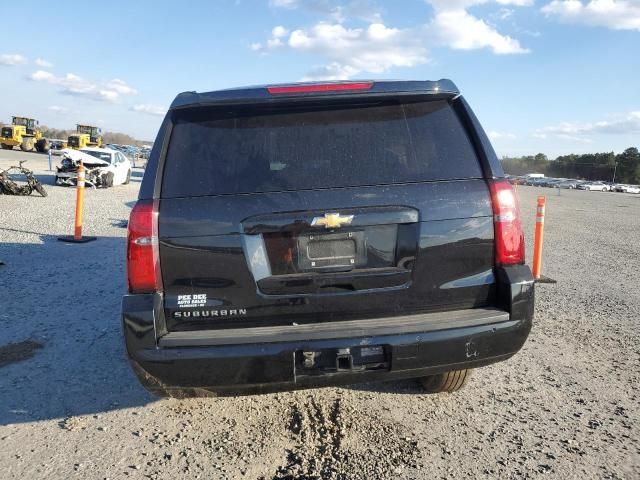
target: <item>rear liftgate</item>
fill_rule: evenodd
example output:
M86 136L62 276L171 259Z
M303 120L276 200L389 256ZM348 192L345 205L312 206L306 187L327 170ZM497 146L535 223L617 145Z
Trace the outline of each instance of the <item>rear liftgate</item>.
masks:
M381 290L405 289L410 285L414 263L418 247L418 211L412 208L397 206L369 207L327 212L302 212L275 214L248 218L243 223L246 253L260 293L271 296L346 295ZM381 345L362 345L318 350L296 350L294 357L295 377L382 370L390 370L391 348Z
M410 286L413 267L418 247L418 210L406 207L365 207L347 209L337 212L302 212L275 214L251 217L243 221L245 252L258 288L262 294L272 296L286 296L364 292L376 289L400 289Z

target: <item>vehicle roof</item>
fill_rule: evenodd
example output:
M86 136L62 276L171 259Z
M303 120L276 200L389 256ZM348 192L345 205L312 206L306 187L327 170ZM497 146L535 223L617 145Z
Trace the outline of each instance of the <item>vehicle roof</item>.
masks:
M117 153L118 151L114 149L107 148L93 147L88 147L80 149L80 151L91 151L105 153Z
M409 94L438 94L452 97L460 94L456 85L450 79L441 79L436 81L380 80L362 80L306 82L241 87L207 92L199 92L191 91L178 94L172 103L170 109L178 109L184 107L204 105L272 102L302 98L328 98L378 95ZM267 87L308 86L321 85L348 84L353 83L371 83L372 87L366 90L355 90L286 94L279 94L275 95L268 92Z

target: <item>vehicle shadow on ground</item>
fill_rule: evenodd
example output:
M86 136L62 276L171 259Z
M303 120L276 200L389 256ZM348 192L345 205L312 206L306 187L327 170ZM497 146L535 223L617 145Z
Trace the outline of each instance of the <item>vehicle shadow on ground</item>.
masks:
M0 227L0 234L13 232L28 236L24 243L0 243L0 258L5 264L0 267L0 327L3 332L0 349L0 425L99 413L125 408L140 407L157 399L144 390L130 369L121 334L120 305L125 288L124 257L125 238L119 237L98 237L96 241L84 244L69 244L61 242L54 236Z
M396 380L355 384L344 387L344 388L357 391L362 391L374 393L382 393L405 394L414 395L426 392L419 383L417 379L408 379L406 380Z

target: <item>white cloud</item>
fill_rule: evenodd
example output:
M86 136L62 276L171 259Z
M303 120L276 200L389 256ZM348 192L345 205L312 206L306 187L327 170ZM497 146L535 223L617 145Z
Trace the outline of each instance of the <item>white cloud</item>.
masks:
M285 27L281 26L277 26L273 28L272 33L273 38L280 38L284 37L289 33L287 29Z
M485 48L490 48L495 54L514 54L529 53L528 49L522 47L518 40L502 34L483 20L472 15L465 8L484 2L475 0L433 0L431 2L435 10L435 16L427 27L428 34L433 37L435 41L454 49L469 50ZM519 5L523 4L507 0L498 2L504 5L508 4Z
M294 30L288 38L288 45L291 49L320 55L328 59L328 64L307 74L307 79L341 79L351 77L361 72L382 73L393 67L410 67L427 62L427 50L411 31L387 27L382 24L372 24L365 28L349 29L340 24L319 23L308 30Z
M264 54L275 50L287 48L296 51L309 53L323 58L325 62L306 74L305 79L346 79L362 73L380 74L396 67L411 67L429 62L428 46L443 46L454 49L468 50L488 48L497 54L520 54L530 52L518 40L500 33L491 25L469 13L466 8L486 2L490 0L429 0L434 8L434 16L428 23L409 28L396 28L386 25L381 21L367 21L368 27L349 28L344 22L351 15L363 20L368 10L371 17L380 19L380 14L373 8L368 0L354 0L343 6L337 6L330 0L311 0L307 3L290 0L271 1L272 6L286 8L302 7L313 10L321 10L333 17L333 21L321 21L309 28L295 29L291 33L283 26L274 27L269 38L264 41L250 44L249 49ZM526 6L532 4L532 0L492 0L501 5Z
M114 102L124 95L131 95L138 92L121 79L114 79L107 82L101 83L92 82L72 73L68 73L63 76L57 76L50 72L43 70L38 70L28 77L34 81L45 82L60 87L60 92L68 95L84 97L99 101Z
M636 0L631 1L619 0L589 0L585 2L578 0L553 0L540 10L549 17L556 17L561 21L567 23L578 23L593 26L600 26L616 30L640 30L640 3Z
M37 58L34 63L38 66L45 68L49 68L53 67L53 64L50 62L46 60L41 58Z
M382 12L375 4L368 0L353 0L345 5L336 7L330 12L332 17L338 22L342 23L353 17L369 23L383 23Z
M27 63L27 58L22 55L18 54L0 54L0 65L13 66L22 65Z
M48 110L53 112L56 113L64 113L68 112L68 109L64 107L62 107L55 105L53 105L48 107Z
M154 116L163 116L167 113L167 108L161 107L156 105L148 104L139 104L131 107L130 110L135 112L142 113Z
M549 126L535 130L532 135L537 138L545 139L551 136L558 138L584 142L592 142L590 136L601 134L640 134L640 111L632 111L625 114L612 115L610 119L596 122L563 122L557 125Z
M489 130L488 136L489 136L491 140L504 140L502 139L511 140L517 138L515 134L506 132L490 131Z
M263 54L270 50L285 46L283 39L288 35L289 31L285 27L281 26L277 26L272 29L271 37L267 39L264 45L258 42L252 43L250 45L250 50L260 52Z
M342 64L338 62L332 62L323 66L319 66L310 71L301 79L302 81L323 80L332 80L349 79L361 72L357 68L350 65Z
M47 82L51 81L55 78L53 74L49 72L40 70L34 72L30 77L31 80L38 81L47 81Z
M502 8L492 15L492 18L496 18L500 20L505 20L513 15L515 11L512 9L506 8Z
M118 94L125 95L136 94L137 92L136 90L127 84L127 83L120 79L113 79L105 84L106 88L117 92Z
M266 47L269 49L273 49L284 46L284 44L280 38L269 38L266 43Z

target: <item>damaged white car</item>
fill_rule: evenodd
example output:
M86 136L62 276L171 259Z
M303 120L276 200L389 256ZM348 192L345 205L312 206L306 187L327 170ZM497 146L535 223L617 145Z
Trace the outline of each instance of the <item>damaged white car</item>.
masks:
M61 151L62 158L60 166L56 167L55 185L76 185L78 168L81 161L84 166L86 182L89 186L105 188L117 185L128 184L131 178L132 166L130 160L120 152L106 148L91 147L80 150L66 149Z

